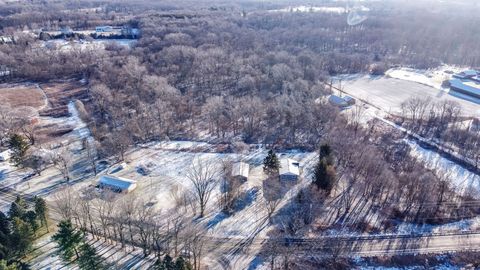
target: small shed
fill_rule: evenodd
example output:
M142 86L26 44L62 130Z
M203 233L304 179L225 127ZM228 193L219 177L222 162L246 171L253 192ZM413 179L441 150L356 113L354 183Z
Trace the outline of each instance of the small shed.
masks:
M248 180L249 174L249 164L244 162L237 162L232 164L232 177L239 180L244 182Z
M7 150L0 153L0 161L6 161L10 159L12 152L10 149Z
M98 185L99 188L112 190L112 191L120 193L129 193L135 189L136 189L137 185L136 181L124 178L112 176L113 175L102 175L99 180Z
M280 160L280 164L279 173L280 180L290 180L294 181L297 180L300 174L300 165L298 161L292 159L286 158Z

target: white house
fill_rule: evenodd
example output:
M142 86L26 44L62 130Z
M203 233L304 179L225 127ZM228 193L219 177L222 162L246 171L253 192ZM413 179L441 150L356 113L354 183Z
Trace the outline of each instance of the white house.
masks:
M98 185L99 188L113 190L111 191L122 193L129 193L134 190L137 186L137 182L133 180L128 179L114 176L110 175L102 175L99 180Z
M300 174L299 162L292 159L285 158L280 160L280 164L279 173L280 180L297 180Z
M232 165L232 177L233 177L240 180L244 182L248 180L249 174L249 164L248 164L244 162L237 162Z
M0 153L0 161L6 161L10 159L12 151L11 150L7 150Z

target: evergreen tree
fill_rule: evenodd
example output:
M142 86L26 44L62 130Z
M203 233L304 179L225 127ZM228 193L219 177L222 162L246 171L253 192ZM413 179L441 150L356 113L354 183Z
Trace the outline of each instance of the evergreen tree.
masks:
M22 268L16 263L12 263L8 264L6 260L0 260L0 270L19 270Z
M59 249L63 260L70 262L74 256L79 257L78 248L81 243L83 239L82 234L80 231L75 230L70 220L63 220L58 225L58 230L56 234L52 237L57 243Z
M27 253L31 248L34 240L33 233L31 226L25 221L18 217L14 217L12 220L12 232L10 236L10 247L15 255L21 257L27 254Z
M186 261L185 260L183 257L178 257L175 262L175 270L191 270L193 269L190 263Z
M9 215L10 219L17 217L21 219L24 219L26 212L27 205L24 199L17 195L16 200L12 203L9 211Z
M35 197L35 211L37 215L40 220L42 226L46 226L47 230L47 232L49 232L47 219L48 211L47 205L44 199L43 199L39 197Z
M25 222L26 220L32 229L33 233L36 233L39 228L39 226L37 220L37 214L34 212L36 211L27 211L25 215Z
M268 153L263 162L263 169L266 173L271 174L273 174L278 173L279 167L279 161L277 156L273 149L270 149Z
M314 173L314 184L318 187L316 188L321 189L325 191L329 194L333 188L336 180L336 173L334 167L330 165L328 165L325 159L323 159L316 165Z
M104 268L102 264L102 259L97 253L95 249L90 245L86 243L83 243L80 247L78 260L77 261L79 268L83 270L95 270L102 269Z
M320 146L319 155L319 160L326 159L328 165L333 165L333 160L332 151L331 147L327 144L325 143Z
M174 261L172 257L171 256L167 254L161 261L161 259L157 260L156 264L154 269L159 270L191 270L193 269L190 263L184 260L183 257L179 257Z
M11 234L10 227L10 222L7 216L2 212L0 212L0 260L3 259L7 259L9 254L9 249L10 243L9 245L10 239L10 232Z
M12 151L11 156L11 161L16 167L22 166L24 160L28 149L29 149L29 144L26 139L22 136L17 134L12 134L8 142L9 148Z

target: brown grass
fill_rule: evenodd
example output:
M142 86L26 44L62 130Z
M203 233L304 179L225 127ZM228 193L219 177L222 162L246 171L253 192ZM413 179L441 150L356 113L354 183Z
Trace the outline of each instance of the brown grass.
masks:
M4 85L0 85L0 104L7 104L14 108L23 106L32 107L38 109L42 108L45 104L45 99L44 95L41 90L34 85Z
M67 105L69 101L76 99L80 99L85 98L86 94L86 87L81 85L77 82L63 82L61 83L49 83L41 84L40 86L45 92L48 98L50 103L53 108L59 107Z

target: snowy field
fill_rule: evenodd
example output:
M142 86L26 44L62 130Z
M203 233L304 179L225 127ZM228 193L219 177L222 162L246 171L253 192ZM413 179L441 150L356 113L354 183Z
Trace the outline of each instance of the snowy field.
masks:
M20 170L14 167L9 161L0 162L0 187L5 187L20 193L31 195L45 196L51 193L57 188L64 185L64 180L57 169L50 167L43 171L41 176L29 177L30 172L27 170ZM41 124L56 124L60 126L70 126L74 127L73 131L58 138L58 145L64 144L74 157L77 154L76 158L81 158L77 153L82 148L81 140L86 139L91 140L90 132L85 123L82 122L78 115L76 108L72 102L67 106L71 116L62 118L40 117L39 119ZM0 210L6 212L15 198L10 196L4 195L0 197ZM74 166L72 170L73 181L85 175L83 168ZM46 155L51 151L43 148L42 152Z
M344 13L347 11L345 7L325 7L309 6L305 6L301 5L303 6L290 6L285 8L273 10L270 10L270 12L312 12L331 13L337 13L339 14Z
M85 50L104 49L109 44L114 44L119 45L125 47L131 47L138 41L134 39L96 39L89 41L83 40L79 40L69 41L62 39L52 39L54 40L45 41L41 43L41 47L53 48L58 49L62 51L69 51L75 49Z
M442 101L447 100L459 103L465 116L480 116L480 105L467 100L454 97L443 90L437 89L431 86L413 81L401 79L373 76L351 76L349 77L344 77L342 81L342 86L345 93L354 97L368 102L382 109L383 111L396 114L401 112L401 104L405 101L412 97L428 98L433 101Z

